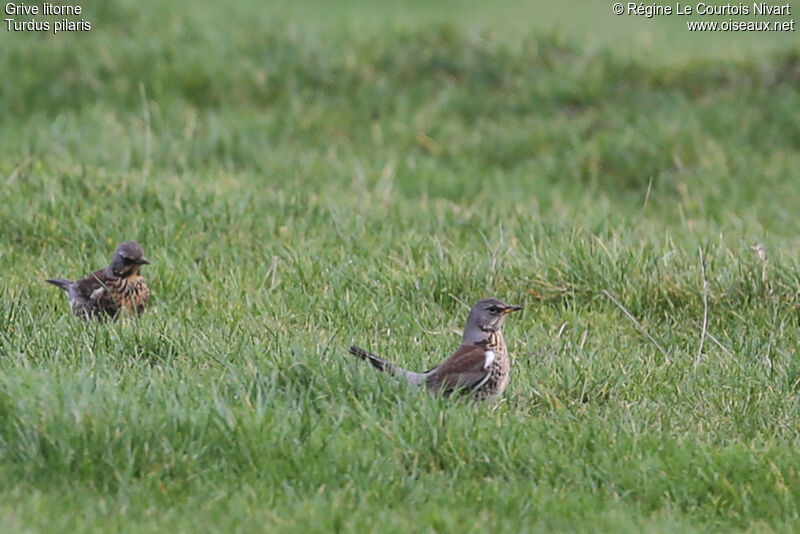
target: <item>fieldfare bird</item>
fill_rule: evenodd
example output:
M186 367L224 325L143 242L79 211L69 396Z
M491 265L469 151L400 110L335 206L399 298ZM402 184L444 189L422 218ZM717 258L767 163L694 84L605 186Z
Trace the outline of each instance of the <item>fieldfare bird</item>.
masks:
M423 373L409 371L393 364L376 355L356 346L349 347L350 353L363 359L382 371L405 380L413 385L424 385L430 390L448 396L454 392L459 392L473 395L475 400L493 400L500 396L508 384L510 371L510 360L501 330L502 325L509 313L520 310L520 306L509 305L495 298L479 300L472 308L469 314L460 347L448 358L438 366Z
M144 279L140 274L141 265L150 263L145 257L141 246L132 240L118 245L110 264L107 268L96 271L88 276L74 282L64 279L50 279L46 281L66 291L73 314L86 319L94 317L116 317L122 310L129 316L137 316L145 309L150 291Z

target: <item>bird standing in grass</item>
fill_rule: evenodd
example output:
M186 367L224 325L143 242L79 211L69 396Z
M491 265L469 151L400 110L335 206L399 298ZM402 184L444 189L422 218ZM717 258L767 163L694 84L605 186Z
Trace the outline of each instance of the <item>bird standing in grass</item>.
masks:
M430 390L448 396L454 392L470 394L478 401L496 399L502 394L508 384L510 371L510 360L501 330L502 325L509 313L520 310L520 306L509 305L495 298L489 298L478 301L470 311L460 347L448 358L438 366L424 373L409 371L395 365L376 355L356 346L350 346L350 353L364 359L378 369L403 379L414 385L424 385Z
M110 264L107 268L96 271L88 276L74 282L64 279L48 279L47 282L56 285L66 292L73 314L86 319L97 317L116 317L121 311L130 316L138 316L146 307L150 291L144 279L140 274L140 266L151 263L144 257L143 248L133 240L118 245Z

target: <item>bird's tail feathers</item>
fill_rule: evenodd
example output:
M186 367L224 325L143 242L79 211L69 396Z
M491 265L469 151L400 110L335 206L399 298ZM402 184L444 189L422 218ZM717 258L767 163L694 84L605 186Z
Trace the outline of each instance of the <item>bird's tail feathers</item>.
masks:
M426 375L407 370L395 365L375 354L356 346L351 346L349 350L350 353L368 362L377 369L381 371L405 380L414 385L420 385L424 380Z
M57 278L59 279L47 279L46 281L68 292L69 286L73 283L69 280Z
M368 362L377 369L383 372L386 372L390 374L396 374L396 367L386 360L366 350L356 346L351 346L349 350L350 353Z

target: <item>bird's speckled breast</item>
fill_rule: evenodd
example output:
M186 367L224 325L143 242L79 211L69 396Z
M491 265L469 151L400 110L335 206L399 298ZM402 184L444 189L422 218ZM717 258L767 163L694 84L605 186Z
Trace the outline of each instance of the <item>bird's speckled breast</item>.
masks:
M143 312L146 307L150 293L150 291L143 277L137 274L124 278L120 278L115 281L108 287L119 307L124 309L129 316L135 316Z
M475 399L478 400L494 399L501 395L507 386L509 381L510 371L510 359L508 355L506 344L500 331L496 331L489 334L487 349L493 351L495 355L490 368L489 377L485 383L475 392Z

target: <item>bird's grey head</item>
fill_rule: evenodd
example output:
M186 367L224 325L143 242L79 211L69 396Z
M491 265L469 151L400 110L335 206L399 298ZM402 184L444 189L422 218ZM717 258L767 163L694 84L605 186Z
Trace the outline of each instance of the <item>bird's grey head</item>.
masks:
M141 265L150 263L144 256L142 247L136 241L128 241L119 245L116 249L110 265L107 270L107 274L116 277L127 277L134 274L138 274Z
M485 340L490 332L496 331L500 329L505 319L509 313L520 310L520 306L506 304L498 299L493 298L479 300L472 308L468 317L463 339L463 343L478 343Z

